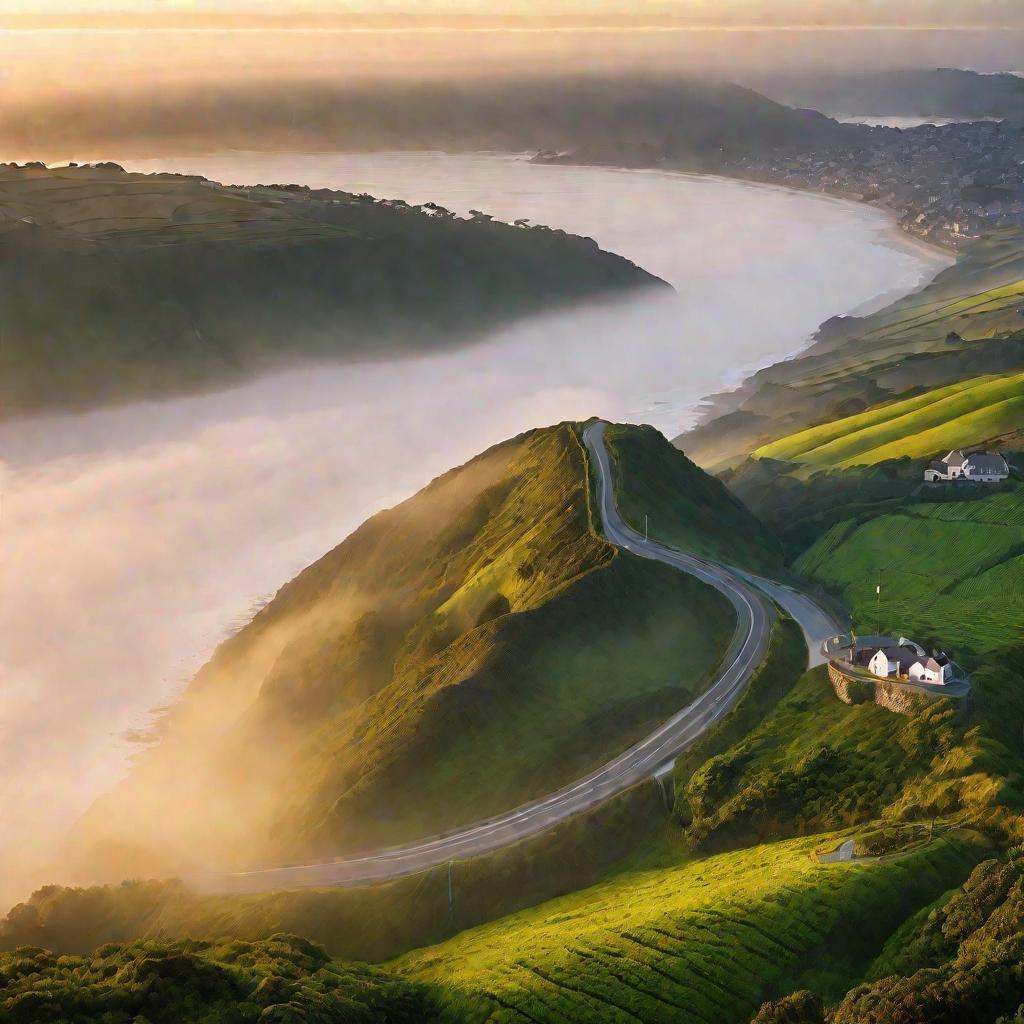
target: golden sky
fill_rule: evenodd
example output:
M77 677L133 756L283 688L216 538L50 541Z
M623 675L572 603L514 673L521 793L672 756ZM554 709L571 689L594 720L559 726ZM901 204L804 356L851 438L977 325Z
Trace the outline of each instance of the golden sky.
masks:
M0 0L0 15L37 16L88 16L121 12L132 16L183 17L224 14L284 17L304 14L369 15L411 15L411 20L458 15L505 17L556 15L588 18L617 17L694 20L708 23L835 24L934 25L996 23L1024 23L1024 0Z

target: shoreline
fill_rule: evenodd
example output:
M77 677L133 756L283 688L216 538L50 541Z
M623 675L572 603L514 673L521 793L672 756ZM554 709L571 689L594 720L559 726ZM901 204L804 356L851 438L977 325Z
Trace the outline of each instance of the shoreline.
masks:
M851 306L832 312L803 336L765 361L738 369L718 389L695 400L685 418L689 425L665 428L675 438L708 422L717 401L738 391L760 371L796 358L812 347L824 324L836 317L859 318L879 312L895 302L927 287L938 274L955 264L960 254L955 248L923 239L901 227L898 212L885 204L865 198L858 193L800 187L755 178L694 171L669 167L631 167L614 164L576 161L569 159L538 159L537 151L414 149L355 150L322 148L300 149L223 149L147 158L140 162L150 166L141 173L160 173L157 164L222 157L247 158L313 157L338 158L369 156L380 158L484 158L506 160L532 167L602 171L617 174L733 186L815 200L838 207L877 210L887 221L877 227L878 244L926 262L912 286L887 287ZM230 187L241 187L226 175L207 170L202 175L212 182ZM135 158L111 155L100 158L114 161L137 173ZM393 198L385 187L372 192L379 199ZM348 186L332 184L325 187L344 192ZM657 404L658 396L650 396L649 402Z

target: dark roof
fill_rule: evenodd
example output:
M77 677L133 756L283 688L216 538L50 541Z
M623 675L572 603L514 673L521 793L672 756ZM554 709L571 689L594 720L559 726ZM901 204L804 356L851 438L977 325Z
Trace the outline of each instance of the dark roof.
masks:
M907 647L898 646L890 647L884 649L889 660L897 663L899 669L905 672L915 663L921 659L917 652Z
M997 453L973 452L966 457L966 466L976 472L988 474L1008 474L1008 469L1005 459Z
M948 466L945 462L932 460L929 464L929 469L944 473L948 471Z

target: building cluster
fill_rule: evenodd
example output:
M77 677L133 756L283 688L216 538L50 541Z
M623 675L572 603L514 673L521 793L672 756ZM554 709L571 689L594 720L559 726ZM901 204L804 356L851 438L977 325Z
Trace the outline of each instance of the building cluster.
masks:
M722 173L799 188L811 189L874 202L893 211L904 229L922 239L956 248L965 240L998 229L1024 229L1024 120L1006 120L919 126L907 129L845 125L847 140L799 153L754 155L731 158Z
M866 666L872 674L881 678L905 679L914 682L944 685L952 673L951 662L945 654L940 652L930 655L918 643L901 636L896 643L877 647L870 646L857 650L853 659L854 664Z
M862 637L850 636L835 637L822 647L831 665L841 673L854 677L867 675L896 682L945 686L966 679L945 653L937 651L929 652L918 643L901 635L898 640L888 636L879 635Z
M1007 479L1009 475L1009 465L1001 454L976 451L966 453L962 450L953 450L942 459L930 462L924 473L924 479L928 482L961 480L973 482L996 483Z

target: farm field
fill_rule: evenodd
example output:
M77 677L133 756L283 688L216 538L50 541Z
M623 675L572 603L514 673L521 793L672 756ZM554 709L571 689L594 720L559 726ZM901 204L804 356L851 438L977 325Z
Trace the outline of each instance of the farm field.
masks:
M446 943L407 955L393 965L410 979L435 983L446 1020L475 1022L621 1022L641 1020L704 1024L745 1023L767 997L809 984L838 997L870 962L871 952L909 915L961 880L982 852L970 832L940 840L904 858L885 863L820 864L812 855L841 835L784 842L671 866L626 872L602 884L458 935ZM811 953L820 966L826 948L830 967L808 974Z
M925 457L944 454L953 448L970 447L1007 436L1019 435L1024 428L1024 372L1010 376L988 375L933 390L906 400L877 405L862 413L799 432L757 449L754 456L796 462L814 467L846 467L875 463L904 456Z
M797 560L794 568L804 576L839 592L852 610L855 628L871 632L893 630L916 634L923 642L932 637L948 646L951 656L969 660L995 648L1024 644L1024 486L1015 482L988 496L968 501L914 504L863 522L847 519L836 524Z

